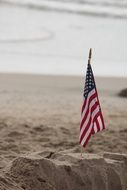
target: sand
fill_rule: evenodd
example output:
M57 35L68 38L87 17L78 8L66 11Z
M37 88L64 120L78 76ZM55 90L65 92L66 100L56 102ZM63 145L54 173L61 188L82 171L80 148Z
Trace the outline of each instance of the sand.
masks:
M126 180L127 174L127 117L127 99L118 97L117 95L120 90L127 87L127 78L96 78L97 86L101 104L106 126L106 130L95 135L91 138L87 146L83 151L84 157L82 161L80 155L80 147L78 141L80 117L80 110L82 103L82 95L84 82L82 77L54 76L4 74L0 74L0 190L20 190L25 189L29 190L52 189L60 190L65 189L71 190L84 189L102 189L106 190L111 189L123 189L123 190L127 189L127 184ZM104 183L99 182L95 183L96 179L94 169L98 167L98 174L97 181L101 178ZM85 167L90 173L85 174ZM90 167L93 162L93 170L91 171ZM40 182L36 182L38 174ZM89 181L92 175L94 181ZM116 187L114 183L118 179ZM105 152L112 152L107 154L107 158ZM104 173L104 169L109 172ZM64 183L60 182L64 178ZM63 160L60 159L63 154ZM73 182L73 177L76 182ZM51 168L52 173L49 172ZM112 180L109 181L110 176Z

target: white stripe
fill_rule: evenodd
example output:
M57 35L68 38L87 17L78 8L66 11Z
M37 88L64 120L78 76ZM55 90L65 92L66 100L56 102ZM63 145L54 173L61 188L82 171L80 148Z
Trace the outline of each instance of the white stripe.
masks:
M98 129L97 131L97 125L95 121L94 124L94 133L97 133Z
M82 147L86 141L88 137L91 132L92 128L92 121L91 124L87 132L83 138L81 142Z
M100 115L97 119L99 123L100 132L103 128L103 126L102 121Z
M85 108L83 111L82 115L84 115L84 113L85 113L88 106L89 100L92 95L95 94L95 89L94 89L91 91L90 92L88 95L86 103Z
M95 104L97 102L97 98L94 98L91 102L89 108L89 112L87 117L81 129L80 134L80 138L82 134L85 129L85 128L87 125L89 121L90 117L92 115L92 119L93 121L94 116L94 112L97 113L95 111L97 108L97 111L98 113L99 105L97 106L95 110L92 112L92 114L91 113L91 109Z
M97 101L97 97L95 97L90 103L88 107L86 108L89 109L89 110L88 114L87 119L89 115L93 106L95 105ZM85 115L87 111L86 109L86 112L85 112L83 116L82 114L82 118L81 121L82 121Z
M93 123L93 120L96 115L99 111L100 109L99 104L93 112L92 112L91 116L92 118L91 123ZM80 139L82 135L84 130L85 130L86 127L88 123L87 122L85 126L84 124L80 132L80 137L79 137Z
M99 106L97 106L97 107L92 114L92 118L90 126L83 138L81 142L82 147L86 141L88 137L91 132L93 125L93 120L96 115L97 114L99 110ZM99 121L98 120L98 122L99 122Z
M84 110L81 118L81 122L86 113L89 106L89 110L91 110L91 108L97 101L97 97L95 97L95 98L91 100L90 104L87 104L85 107L85 113Z

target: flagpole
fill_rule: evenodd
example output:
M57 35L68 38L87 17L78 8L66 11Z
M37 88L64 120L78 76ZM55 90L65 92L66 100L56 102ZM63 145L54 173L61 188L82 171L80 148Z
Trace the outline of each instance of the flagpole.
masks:
M91 47L89 51L88 64L91 64L92 53L92 49Z
M92 48L89 49L88 64L91 64L92 52ZM81 159L83 159L83 147L82 146L80 147L81 153Z

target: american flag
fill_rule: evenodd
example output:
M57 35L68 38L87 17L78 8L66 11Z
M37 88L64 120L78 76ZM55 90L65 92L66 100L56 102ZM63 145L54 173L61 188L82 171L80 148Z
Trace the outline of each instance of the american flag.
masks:
M84 147L85 147L91 136L91 135L96 133L104 129L105 129L104 121L103 118L102 114L98 97L98 95L94 78L94 77L90 62L89 64L88 62L86 77L85 85L84 89L84 93L83 95L84 99L81 114L80 132L80 144Z

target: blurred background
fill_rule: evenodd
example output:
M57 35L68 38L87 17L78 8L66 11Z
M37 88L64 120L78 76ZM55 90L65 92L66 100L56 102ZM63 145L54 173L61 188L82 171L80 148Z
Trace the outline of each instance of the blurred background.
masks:
M89 48L93 48L93 67L97 76L114 76L127 77L127 36L126 38L127 30L127 0L0 0L0 72L44 74L61 75L83 75L85 70L87 61Z

